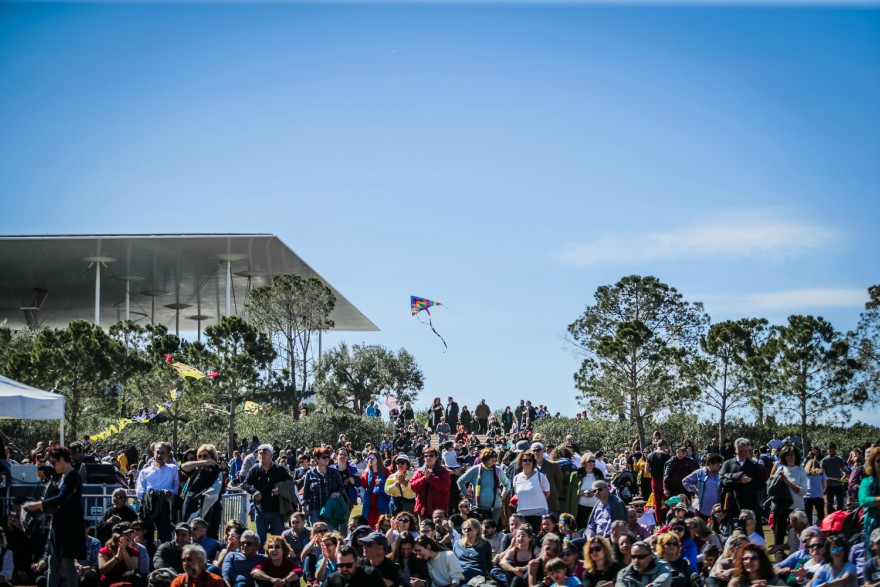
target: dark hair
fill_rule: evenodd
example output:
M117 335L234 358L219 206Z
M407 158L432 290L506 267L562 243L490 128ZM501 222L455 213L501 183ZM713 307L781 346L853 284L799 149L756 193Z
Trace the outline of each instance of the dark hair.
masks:
M844 548L844 561L849 561L850 543L842 534L836 534L828 538L823 547L823 559L825 563L832 563L831 549L835 547L840 547Z
M441 552L447 550L445 546L433 539L423 535L421 535L414 540L414 545L429 549L433 552Z
M47 453L47 457L50 459L58 460L60 459L65 461L66 463L70 464L72 461L71 453L69 448L65 446L57 446L50 449Z
M800 464L801 461L800 454L797 448L793 447L788 447L783 449L778 456L780 464L785 465L786 460L789 455L793 453L795 457L796 464Z
M358 556L357 550L353 547L349 545L342 545L337 548L337 556L351 556L357 560L359 555Z
M743 566L743 557L746 553L750 553L756 556L758 560L759 566L758 570L759 578L768 581L775 577L773 566L768 555L763 547L757 544L752 543L748 543L738 550L734 562L734 576L740 578L740 584L744 583L748 579L748 575Z
M715 453L711 453L706 459L706 464L710 465L715 464L723 463L725 459L722 455Z

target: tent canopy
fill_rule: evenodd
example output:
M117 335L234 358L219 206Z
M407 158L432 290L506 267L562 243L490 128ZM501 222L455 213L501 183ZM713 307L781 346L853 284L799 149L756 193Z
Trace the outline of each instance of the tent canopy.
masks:
M63 436L65 405L65 398L61 395L44 391L34 388L0 375L0 419L53 420L57 419L61 421L61 438L63 443Z

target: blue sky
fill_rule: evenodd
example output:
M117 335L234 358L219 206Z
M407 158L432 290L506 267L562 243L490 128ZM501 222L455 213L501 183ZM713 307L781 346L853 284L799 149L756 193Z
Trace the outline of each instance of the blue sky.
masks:
M408 348L426 373L422 403L451 394L472 406L483 397L495 408L527 397L568 414L578 410L571 377L580 363L562 343L565 329L591 301L596 288L632 273L657 276L719 320L761 315L778 324L792 313L822 314L842 332L855 327L870 285L880 282L880 187L880 11L877 6L713 4L436 4L200 3L0 3L0 167L3 234L79 233L274 232L382 328L380 333L331 335L327 339ZM449 305L433 313L450 351L409 314L409 295L425 296Z

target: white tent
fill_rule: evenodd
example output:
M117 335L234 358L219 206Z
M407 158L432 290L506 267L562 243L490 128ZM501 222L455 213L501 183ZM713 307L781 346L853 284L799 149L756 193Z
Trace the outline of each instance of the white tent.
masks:
M60 420L60 438L62 445L64 441L64 427L65 399L63 395L51 393L31 387L0 375L0 419L52 420L56 419Z

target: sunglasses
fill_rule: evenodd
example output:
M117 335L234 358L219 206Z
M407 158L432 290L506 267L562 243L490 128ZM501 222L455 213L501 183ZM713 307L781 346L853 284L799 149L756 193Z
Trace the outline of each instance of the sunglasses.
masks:
M757 560L758 557L754 555L747 555L742 557L742 561L744 562L748 562Z
M666 547L679 547L680 545L680 543L676 541L670 541L665 544Z
M600 552L604 551L604 548L601 546L594 546L589 548L589 552L593 553Z
M188 557L183 557L181 560L184 562L192 562L200 559L194 558L196 557L186 556Z
M337 567L339 568L348 569L353 568L355 565L354 561L350 563L337 563Z
M408 518L401 518L397 521L400 523L409 523L412 521Z
M636 560L643 560L652 556L651 554L632 554L631 557Z
M252 541L242 541L239 543L243 546L248 546L248 547L257 545L257 543Z
M843 547L832 547L830 550L831 553L834 554L840 553L844 551Z
M267 546L267 549L282 549L282 546L280 545L275 544L271 544Z
M811 544L807 547L811 550L823 547L821 543L817 543L815 544Z
M318 459L324 460L328 460L331 458L327 455L322 455L318 457L320 458Z
M534 459L532 459L528 458L528 459L525 458L520 462L525 463L533 463L535 462Z

